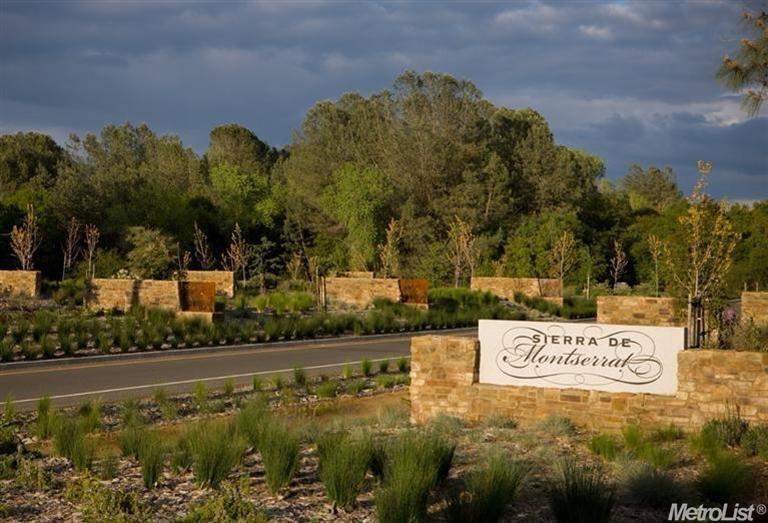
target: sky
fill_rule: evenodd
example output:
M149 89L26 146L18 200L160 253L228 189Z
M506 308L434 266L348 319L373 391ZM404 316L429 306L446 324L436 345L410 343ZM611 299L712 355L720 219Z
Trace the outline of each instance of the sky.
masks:
M717 82L713 76L725 53L734 51L745 31L739 19L742 8L766 5L752 1L680 0L461 2L383 2L253 1L185 2L0 0L0 134L34 130L47 133L63 144L69 133L98 132L106 123L147 123L155 132L175 134L201 154L207 146L209 130L222 123L241 123L273 146L288 144L309 108L318 100L336 99L349 90L369 94L388 88L403 70L443 72L472 81L492 103L513 108L532 107L547 117L557 142L589 151L604 158L608 177L616 181L634 164L673 167L683 192L689 192L696 178L696 160L713 161L710 188L712 195L742 201L768 198L768 107L756 118L750 118L740 109L740 99Z

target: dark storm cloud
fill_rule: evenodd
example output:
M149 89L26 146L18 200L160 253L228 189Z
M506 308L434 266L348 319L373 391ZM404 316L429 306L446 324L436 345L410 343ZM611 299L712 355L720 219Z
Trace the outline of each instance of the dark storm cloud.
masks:
M684 185L690 182L688 173L698 158L710 158L718 169L712 185L714 192L734 198L768 197L768 161L763 150L768 138L766 118L746 121L736 98L725 96L712 76L723 54L738 45L740 3L723 1L655 2L646 1L469 3L309 2L15 2L0 0L0 132L34 128L64 139L68 131L96 131L107 122L146 121L155 131L176 133L199 151L204 150L211 126L236 120L274 144L285 144L309 107L317 100L338 98L344 91L374 92L386 87L405 69L441 71L473 80L496 105L533 106L548 118L558 140L605 157L610 177L617 178L633 163L675 166Z

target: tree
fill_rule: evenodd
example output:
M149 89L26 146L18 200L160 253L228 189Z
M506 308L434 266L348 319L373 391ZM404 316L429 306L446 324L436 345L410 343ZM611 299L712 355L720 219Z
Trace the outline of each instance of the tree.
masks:
M398 275L400 270L399 251L399 243L402 237L402 230L398 221L393 218L391 218L385 232L385 242L378 246L380 264L382 272L386 278Z
M359 169L348 163L333 174L332 183L326 190L324 196L324 211L341 225L345 233L344 242L348 250L350 267L354 270L366 270L371 267L376 255L376 247L382 225L383 212L392 190L379 171L369 168Z
M225 165L234 168L241 172L251 174L264 173L268 171L270 159L270 147L262 141L250 130L237 124L227 124L218 126L211 130L209 147L206 153L207 162L210 168Z
M449 250L454 269L454 286L458 287L461 280L465 272L468 271L470 280L473 277L478 257L476 246L476 238L470 226L458 217L455 217L453 221L449 224L448 236Z
M170 237L157 230L138 226L128 228L127 240L132 246L127 255L130 273L141 279L161 279L168 276L173 259L171 253L174 248L174 242Z
M650 254L653 261L654 271L654 276L655 294L658 298L660 294L659 285L659 263L664 251L664 245L658 236L651 234L647 235L647 242Z
M175 260L177 268L174 275L175 279L180 280L187 280L187 273L191 260L191 252L181 249L181 244L177 242L176 247L176 255Z
M633 165L621 181L621 188L628 193L630 198L630 204L634 210L648 207L660 212L667 206L680 198L680 193L671 166L661 169L651 166L646 170L637 165Z
M89 280L95 277L95 269L94 262L96 251L100 236L100 231L94 224L88 224L85 228L86 262L87 260L86 276L86 280Z
M610 274L613 281L613 289L615 290L619 280L626 270L627 264L627 258L622 246L618 240L614 240L613 245L613 254L610 260Z
M687 300L688 308L689 343L697 347L699 340L692 338L696 332L692 307L695 302L711 313L722 296L728 271L732 263L732 257L738 238L727 216L725 204L713 201L706 193L707 177L712 165L699 162L700 177L692 193L688 199L689 204L687 212L678 219L679 227L667 250L666 262L678 296Z
M65 278L73 263L79 255L80 251L80 231L81 227L79 222L73 217L68 222L66 239L64 244L62 247L63 258L62 279Z
M198 262L203 270L209 270L213 268L215 262L209 244L207 236L198 226L196 221L194 224L194 235L193 239L196 257Z
M728 89L734 92L744 92L742 103L743 108L751 117L758 114L763 103L768 96L768 12L764 9L757 12L744 11L742 17L748 33L752 36L741 38L740 47L732 59L728 54L723 59L723 63L717 72L716 77L722 81Z
M225 253L222 257L222 264L227 270L231 270L235 273L241 272L242 276L241 284L245 285L247 278L247 270L251 254L251 250L242 233L239 223L235 223L234 229L232 233L230 243Z
M250 266L251 274L255 274L258 280L260 292L262 293L266 292L266 277L269 272L275 268L278 258L272 255L272 251L276 244L263 236L258 244L246 246L248 250L246 262L250 260Z
M564 283L565 277L569 274L576 264L577 260L577 245L573 234L569 231L564 231L554 243L550 256L552 271L560 282L561 295L564 288Z
M54 182L57 174L57 164L64 159L64 150L49 136L35 132L23 133L19 133L0 136L0 197L13 195L23 187L30 186L40 189L49 189Z
M24 219L23 224L19 227L14 225L11 232L11 249L14 255L18 260L21 266L21 271L33 270L34 266L34 256L41 243L38 218L33 205L29 203Z

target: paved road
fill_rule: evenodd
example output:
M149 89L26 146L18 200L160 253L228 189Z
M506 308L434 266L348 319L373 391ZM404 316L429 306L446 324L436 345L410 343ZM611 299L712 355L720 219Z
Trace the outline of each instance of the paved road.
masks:
M20 410L33 409L41 396L49 393L55 405L71 405L79 403L88 397L100 397L104 400L149 395L155 387L163 386L168 392L189 391L197 381L205 381L209 388L215 388L231 377L238 384L250 383L254 375L270 376L279 373L290 374L295 366L303 366L309 374L338 373L345 363L358 364L364 357L373 360L394 359L410 355L410 338L410 334L290 343L237 348L225 348L209 352L173 354L149 354L140 358L110 358L100 361L81 360L73 363L15 368L0 367L0 400L11 394ZM466 335L476 334L476 329L465 329L451 333Z

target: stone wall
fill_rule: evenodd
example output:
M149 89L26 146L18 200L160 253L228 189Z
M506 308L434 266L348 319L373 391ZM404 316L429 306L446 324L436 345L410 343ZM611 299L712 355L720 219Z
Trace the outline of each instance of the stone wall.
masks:
M517 278L495 277L472 277L470 285L472 289L490 292L508 301L514 301L514 296L515 292L520 292L531 297L554 298L559 298L559 304L562 305L562 294L559 279Z
M216 285L216 290L217 294L225 295L229 297L234 297L235 281L235 277L233 271L187 271L186 276L186 280L192 282L205 282L203 281L214 282Z
M178 281L164 280L103 279L92 279L89 297L89 308L107 310L114 309L124 311L128 310L134 304L152 308L160 308L173 311L181 311L181 300Z
M360 308L368 308L373 306L373 299L381 297L396 302L400 301L401 297L398 279L392 278L349 278L327 277L325 281L325 288L326 298L331 305L351 305Z
M685 319L676 299L667 297L619 296L598 296L597 301L597 323L656 326L685 326Z
M565 416L577 424L598 429L616 429L631 423L647 426L673 424L688 429L698 428L708 420L738 406L740 415L751 423L768 423L768 353L715 350L686 350L678 355L678 393L674 396L628 393L615 393L585 390L491 385L478 383L479 342L475 339L455 336L422 336L411 339L411 415L414 422L422 423L441 413L456 416L470 422L478 422L494 416L510 417L525 423L532 423L552 415Z
M741 295L741 317L746 320L750 320L757 324L768 324L768 292L743 292Z
M40 295L41 279L41 273L38 271L31 271L14 270L10 271L0 271L0 293L17 294L23 294L32 297L36 297Z

